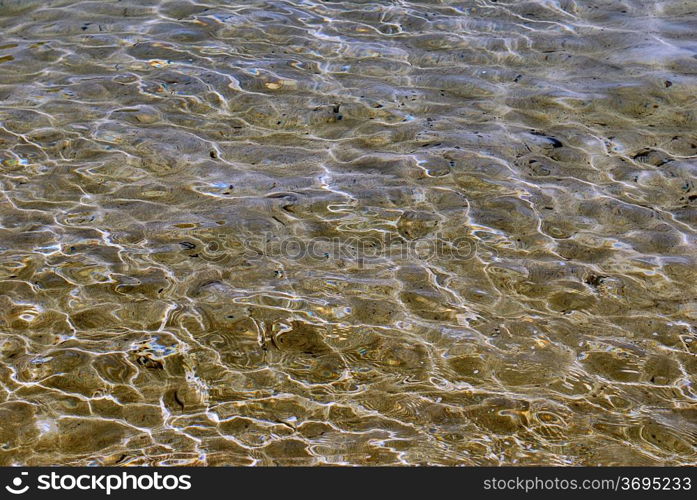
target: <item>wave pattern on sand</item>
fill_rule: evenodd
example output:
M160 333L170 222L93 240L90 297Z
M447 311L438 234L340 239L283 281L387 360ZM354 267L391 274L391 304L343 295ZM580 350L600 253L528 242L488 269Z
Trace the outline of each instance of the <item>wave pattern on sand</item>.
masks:
M473 1L139 1L0 0L0 464L313 465L694 464L697 457L697 160L697 12L692 1L477 0Z

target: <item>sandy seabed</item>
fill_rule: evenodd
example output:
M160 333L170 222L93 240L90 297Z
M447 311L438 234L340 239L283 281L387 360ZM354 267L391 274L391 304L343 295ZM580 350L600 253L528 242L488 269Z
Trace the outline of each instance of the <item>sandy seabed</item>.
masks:
M512 1L152 1L0 0L0 465L322 465L679 465L696 463L697 448L697 9L691 1Z

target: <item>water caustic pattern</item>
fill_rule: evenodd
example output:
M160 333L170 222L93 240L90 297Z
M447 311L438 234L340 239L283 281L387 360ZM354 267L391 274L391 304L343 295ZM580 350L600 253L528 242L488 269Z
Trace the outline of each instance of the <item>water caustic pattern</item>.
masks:
M134 1L0 0L0 464L308 465L693 464L697 458L697 181L697 5L689 0L263 1Z

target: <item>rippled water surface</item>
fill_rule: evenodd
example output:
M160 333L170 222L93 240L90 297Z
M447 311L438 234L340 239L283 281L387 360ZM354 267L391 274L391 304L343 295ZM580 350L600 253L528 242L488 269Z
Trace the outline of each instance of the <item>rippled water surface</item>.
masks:
M697 4L694 0L250 1L138 1L0 0L0 464L311 465L315 464L630 465L693 464L697 456Z

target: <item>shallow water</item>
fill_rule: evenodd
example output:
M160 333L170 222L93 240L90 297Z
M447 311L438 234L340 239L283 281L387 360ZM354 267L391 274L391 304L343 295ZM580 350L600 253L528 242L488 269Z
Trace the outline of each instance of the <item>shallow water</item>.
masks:
M697 455L697 182L697 5L692 1L316 1L139 1L0 0L0 464L305 465L321 464L610 465L694 464Z

